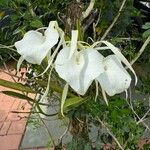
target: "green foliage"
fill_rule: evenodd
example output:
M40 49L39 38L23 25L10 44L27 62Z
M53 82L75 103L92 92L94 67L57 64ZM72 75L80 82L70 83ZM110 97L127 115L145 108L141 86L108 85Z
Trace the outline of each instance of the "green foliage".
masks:
M66 100L64 106L64 112L66 112L70 110L72 110L72 108L78 107L80 105L86 102L86 99L84 99L80 97L75 97L67 99Z
M146 22L148 23L144 23L146 24L141 27L146 30L143 34L143 38L148 38L146 37L150 36L150 22Z
M0 37L1 35L0 43L6 45L13 45L16 41L20 40L25 33L29 30L36 29L44 26L48 26L49 22L52 20L58 20L58 15L57 17L58 12L62 12L66 9L64 9L71 0L0 0ZM12 56L17 58L18 60L18 54L11 51L7 49L1 49L0 47L0 54L5 61L12 58Z
M32 21L31 21L30 25L32 26L30 27L37 28L43 27L43 25L41 21L37 19L36 19Z
M108 128L113 132L120 143L127 149L133 150L137 149L136 145L143 132L143 126L137 125L136 119L137 118L127 104L125 100L117 97L110 99L108 107L99 95L96 103L92 97L80 97L72 92L68 92L67 98L64 105L64 111L66 116L71 117L70 119L73 120L73 116L80 119L86 117L89 126L91 122L97 127L100 127L100 123L97 121L97 117L106 123ZM28 30L34 30L48 25L51 20L57 20L62 29L65 29L65 25L63 22L66 18L65 14L68 7L72 2L71 0L0 0L0 21L1 25L0 34L1 38L0 43L6 45L12 45L16 41L20 40ZM143 43L142 35L135 24L131 19L132 16L140 16L141 14L133 6L133 0L128 0L126 3L117 22L109 33L106 38L119 47L124 55L131 61L136 55ZM80 31L80 39L84 39L86 41L89 36L95 40L100 39L118 13L122 1L118 0L96 0L93 12L97 9L100 14L100 19L94 31L92 24L90 24L83 38L81 30L82 30L81 22L77 22L77 27ZM46 74L41 78L36 78L34 81L34 72L40 74L48 63L44 61L41 66L33 65L30 66L33 70L25 75L29 79L25 85L11 82L0 79L0 85L24 92L35 93L39 93L42 95L47 85L47 79L48 75ZM78 141L74 139L68 145L68 149L71 150L91 150L92 146L91 141L86 141L83 139ZM142 83L140 88L136 88L139 92L149 94L150 92L150 78L149 74L141 77L138 71L139 79ZM95 150L99 150L103 144L114 142L111 136L106 132L98 135ZM54 75L59 81L56 82L55 80L50 83L49 97L56 93L61 96L62 90L62 84L58 84L61 81L56 73ZM147 48L144 55L137 61L139 62L138 66L145 68L145 64L149 66L150 59L149 54L149 48ZM146 111L146 109L141 101L134 100L133 104L137 113L142 117ZM0 49L0 54L6 61L10 57L14 56L18 58L18 54L6 49ZM8 91L3 91L3 93L8 95L13 96L33 102L31 98L16 92ZM147 38L150 34L150 24L148 21L143 27L144 31L143 38ZM37 108L38 112L44 115L51 116L43 112L40 106L40 103L36 103L35 107ZM81 3L84 11L89 4L89 0L86 0ZM28 120L38 126L39 120ZM93 95L93 86L86 95ZM99 19L95 17L93 22L96 23ZM90 22L93 18L91 20L88 18L86 23ZM104 55L108 55L108 52L103 52ZM61 99L57 97L57 101ZM135 69L137 68L135 64Z
M86 107L89 114L92 118L92 119L95 123L93 123L98 125L96 126L100 126L100 123L96 122L96 119L97 117L107 124L107 126L110 130L115 136L120 143L121 145L125 145L126 150L128 148L132 150L136 149L137 148L136 146L138 142L138 141L142 134L144 130L145 129L141 126L137 125L136 118L135 120L134 115L132 111L127 104L127 102L123 99L115 97L109 101L109 105L108 107L100 100L99 102L95 102L92 100L87 103ZM107 132L102 133L104 134L99 135L100 137L96 140L99 140L99 138L105 143L111 143L112 145L113 139L113 138L109 136ZM144 114L142 104L140 103L134 103L135 109L140 115Z
M97 27L98 34L100 37L103 33L108 27L112 22L113 20L116 16L121 5L122 1L118 0L96 0L96 4L95 7L99 9L101 11L100 20L101 20L98 26ZM111 37L112 37L124 34L125 30L127 27L127 26L131 24L131 16L137 12L137 11L133 6L133 0L129 0L131 1L126 1L126 4L124 8L121 13L121 17L120 15L119 19L113 28L111 32Z

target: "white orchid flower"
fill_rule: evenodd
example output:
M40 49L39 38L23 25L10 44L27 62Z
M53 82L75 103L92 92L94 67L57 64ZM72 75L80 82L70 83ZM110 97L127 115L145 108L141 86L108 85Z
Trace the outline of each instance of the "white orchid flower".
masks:
M121 93L129 88L131 81L131 77L121 63L121 62L117 57L116 55L109 55L103 60L103 64L105 71L101 74L100 75L97 79L99 82L101 86L106 92L109 96L113 96L113 95Z
M101 64L104 57L97 51L91 48L82 50L81 51L77 51L77 31L73 31L72 34L73 38L72 36L71 46L70 47L66 47L61 50L57 56L55 63L55 67L56 71L60 77L66 81L78 94L83 95L84 95L94 79L100 75L104 70L103 66Z
M122 54L119 49L107 41L100 41L95 43L94 43L92 47L94 48L96 45L100 43L102 43L106 45L106 47L98 47L94 49L98 49L96 50L110 49L114 54L115 55L110 55L106 57L103 61L103 65L105 70L97 79L99 82L102 88L102 93L105 98L105 101L107 101L106 94L105 96L105 91L110 96L114 96L112 95L118 94L124 91L127 91L128 87L129 88L131 81L131 77L123 66L121 62L122 62L131 70L135 77L135 84L137 84L137 77L135 72L131 65L128 61ZM126 93L127 95L127 92Z
M15 45L16 48L18 53L22 56L22 59L24 59L30 63L35 64L36 64L40 65L42 61L46 56L54 45L57 44L59 36L59 34L57 30L52 26L49 26L45 31L43 36L42 33L41 33L37 31L32 30L27 32L21 40L16 42Z

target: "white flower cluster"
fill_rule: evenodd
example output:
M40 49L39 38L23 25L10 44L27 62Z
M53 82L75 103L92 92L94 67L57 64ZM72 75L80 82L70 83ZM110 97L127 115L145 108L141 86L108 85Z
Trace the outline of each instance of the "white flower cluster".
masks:
M82 41L77 41L78 35L78 31L73 29L71 40L66 42L64 39L64 34L62 30L58 26L56 21L52 21L45 31L43 36L39 31L28 31L24 36L22 40L15 42L15 46L18 52L22 57L22 58L30 63L40 65L44 58L47 57L49 58L49 68L51 64L54 63L55 69L59 76L67 82L71 87L73 89L80 95L84 95L93 81L94 80L98 81L105 92L110 96L126 91L129 87L131 82L131 77L122 64L123 63L132 71L135 76L136 82L137 82L136 74L130 64L126 59L121 53L117 47L106 41L101 41L97 42L90 46L86 43ZM115 54L105 57L97 50L103 50L109 49ZM51 49L57 44L58 45L52 54ZM104 44L106 47L98 47L98 44ZM58 51L62 45L64 47L58 52Z

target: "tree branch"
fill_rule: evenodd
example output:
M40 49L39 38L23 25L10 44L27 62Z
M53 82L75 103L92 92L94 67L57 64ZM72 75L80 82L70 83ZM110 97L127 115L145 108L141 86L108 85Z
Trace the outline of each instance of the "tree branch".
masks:
M99 119L101 118L97 118L98 120L101 124L107 131L112 137L118 145L121 150L125 150L124 149L121 145L117 139L114 135L105 124L106 123L104 123Z
M147 45L149 44L150 40L150 36L149 36L144 43L141 48L137 55L130 63L132 65L135 63L144 51Z
M95 0L91 0L89 5L87 9L83 12L82 13L82 19L83 19L87 18L93 9L95 2Z
M105 38L108 34L118 19L125 4L126 0L123 0L122 4L121 5L117 15L114 19L112 23L108 28L102 37L97 40L104 40Z

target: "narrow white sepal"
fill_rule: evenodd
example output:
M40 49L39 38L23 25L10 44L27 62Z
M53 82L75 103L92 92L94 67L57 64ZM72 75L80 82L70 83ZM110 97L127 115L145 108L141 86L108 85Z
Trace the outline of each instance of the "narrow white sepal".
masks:
M46 97L48 95L50 82L51 78L51 74L53 69L53 67L52 67L49 74L48 79L47 86L45 91L43 95L44 96L42 96L40 101L42 102Z
M78 30L72 30L71 41L70 52L68 60L69 59L70 59L76 50L77 48L77 44L78 34Z
M129 91L125 90L126 97L126 101L128 98L128 92Z
M24 60L25 59L21 56L18 61L17 64L17 73L19 70L21 65Z
M61 113L64 118L63 108L65 101L67 97L68 89L69 85L68 87L68 83L66 83L66 85L64 87L62 95L61 104Z
M50 58L49 57L48 64L48 65L44 71L40 74L35 77L38 77L44 75L51 66L55 57L57 54L60 47L61 46L64 39L64 31L60 36L60 40L57 47Z
M108 106L108 102L105 90L101 87L102 89L102 94L107 106Z
M98 82L99 81L95 80L96 89L95 102L97 101L98 93L99 95L98 90Z

